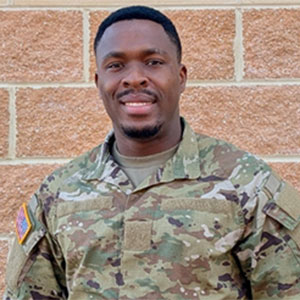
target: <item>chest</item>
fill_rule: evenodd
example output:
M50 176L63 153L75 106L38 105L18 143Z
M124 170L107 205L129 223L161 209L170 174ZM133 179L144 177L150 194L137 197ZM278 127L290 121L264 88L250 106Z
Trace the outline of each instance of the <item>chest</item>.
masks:
M175 294L181 299L195 299L220 295L225 291L232 296L241 293L241 282L235 260L231 253L232 249L242 234L243 230L241 215L236 202L227 199L235 199L235 191L228 183L221 188L215 188L218 183L190 181L182 181L153 187L136 193L127 194L117 189L104 193L94 193L92 197L75 202L63 202L57 206L57 221L55 225L54 232L62 250L66 263L66 274L70 292L75 298L82 293L95 294L96 299L100 295L109 299L136 299L172 299Z

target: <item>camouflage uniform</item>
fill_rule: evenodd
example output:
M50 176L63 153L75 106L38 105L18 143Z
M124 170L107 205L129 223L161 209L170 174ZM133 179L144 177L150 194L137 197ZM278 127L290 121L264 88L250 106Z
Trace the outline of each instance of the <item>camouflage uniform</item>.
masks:
M114 136L110 133L104 143L56 171L45 180L28 205L33 228L23 244L15 243L8 264L6 299L200 299L297 299L300 295L300 224L300 196L294 189L277 177L263 161L222 141L196 134L185 124L183 138L175 155L136 188L112 158L109 151Z

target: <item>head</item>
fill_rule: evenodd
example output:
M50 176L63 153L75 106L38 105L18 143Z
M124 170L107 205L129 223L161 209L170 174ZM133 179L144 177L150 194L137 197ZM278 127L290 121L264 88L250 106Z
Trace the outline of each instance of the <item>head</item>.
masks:
M181 45L175 27L167 17L152 8L136 6L121 9L110 15L100 26L94 43L97 66L97 71L95 75L95 81L108 114L112 121L118 146L132 140L143 143L147 141L162 141L166 143L181 134L179 115L179 98L185 87L186 77L186 68L181 63Z
M177 58L179 63L181 62L182 50L181 42L177 32L176 28L170 19L163 14L159 11L149 7L143 6L130 6L118 10L109 15L99 26L98 31L94 40L94 51L97 56L97 47L106 29L113 24L125 20L134 20L132 19L148 20L152 21L161 25L166 33L174 44L177 50Z

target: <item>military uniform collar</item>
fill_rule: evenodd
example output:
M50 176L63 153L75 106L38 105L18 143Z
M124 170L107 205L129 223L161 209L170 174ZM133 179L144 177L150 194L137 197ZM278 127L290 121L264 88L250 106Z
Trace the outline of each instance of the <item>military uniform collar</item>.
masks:
M146 179L136 188L139 190L148 186L163 182L168 182L177 179L193 179L200 176L199 150L198 148L197 137L186 121L182 118L180 118L184 127L182 139L176 152L173 157L168 160L165 164L158 169L156 173ZM83 178L86 180L102 180L116 184L122 184L126 178L120 167L113 159L110 153L110 150L115 138L112 130L106 137L104 142L101 146L97 148L98 152L94 161L94 162L88 170Z

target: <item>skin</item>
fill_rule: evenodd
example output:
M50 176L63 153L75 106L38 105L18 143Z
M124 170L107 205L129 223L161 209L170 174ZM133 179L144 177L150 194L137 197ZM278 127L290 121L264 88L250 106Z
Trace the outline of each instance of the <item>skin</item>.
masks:
M117 146L121 154L128 156L144 156L162 152L174 146L181 140L181 129L179 113L179 101L181 93L185 90L187 72L185 66L178 62L175 46L160 24L147 20L127 20L115 23L106 29L98 45L96 53L97 69L95 76L95 81L106 110L112 121L116 139ZM123 128L130 128L138 131L154 127L160 128L158 132L153 136L145 138L131 138L126 135Z

